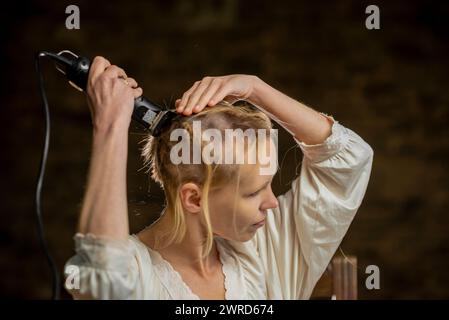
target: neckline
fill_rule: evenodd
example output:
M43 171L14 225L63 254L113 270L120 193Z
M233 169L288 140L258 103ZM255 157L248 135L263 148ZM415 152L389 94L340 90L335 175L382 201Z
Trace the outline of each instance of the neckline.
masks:
M165 266L168 271L172 273L177 282L181 285L190 296L197 300L202 300L197 294L195 294L189 286L183 279L180 273L173 267L171 263L164 258L158 251L148 246L139 239L137 235L132 235L146 247L148 251L154 254L157 258L156 265L161 265ZM218 237L214 237L214 241L215 241L221 265L221 271L223 275L224 279L225 295L225 300L230 300L229 296L230 292L229 288L230 288L229 280L227 260L220 240Z

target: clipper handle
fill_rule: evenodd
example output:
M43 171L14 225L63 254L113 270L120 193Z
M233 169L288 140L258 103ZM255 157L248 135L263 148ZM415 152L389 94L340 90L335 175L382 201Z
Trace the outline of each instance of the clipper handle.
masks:
M142 96L135 99L132 119L141 124L145 129L149 130L150 134L157 137L160 133L163 127L170 124L173 119L179 116L175 111L164 110L159 106ZM81 91L85 91L86 89L91 62L88 58L77 56L73 54L69 57L60 55L62 52L55 57L54 53L50 56L54 57L59 67L58 69L66 75L71 85Z

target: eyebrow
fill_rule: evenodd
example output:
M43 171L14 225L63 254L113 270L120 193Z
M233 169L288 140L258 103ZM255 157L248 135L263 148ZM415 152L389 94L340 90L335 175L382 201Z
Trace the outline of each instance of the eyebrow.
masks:
M271 183L274 177L271 178L271 179L263 184L262 187L261 187L254 192L255 193L256 193L264 189L267 185Z

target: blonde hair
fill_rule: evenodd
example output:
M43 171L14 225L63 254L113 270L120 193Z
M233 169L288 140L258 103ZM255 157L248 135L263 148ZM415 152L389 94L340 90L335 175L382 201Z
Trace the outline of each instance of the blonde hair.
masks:
M151 178L161 186L165 193L167 206L171 208L170 212L173 223L166 245L174 242L178 243L182 241L187 231L183 209L178 189L185 183L192 182L201 187L202 193L202 212L205 224L206 234L206 239L203 245L203 257L207 256L211 251L213 243L213 233L210 221L208 198L211 191L239 178L240 171L239 166L226 164L208 164L203 161L199 164L184 164L174 165L170 159L170 150L179 141L170 141L170 134L174 129L183 128L189 132L191 141L193 144L192 124L194 120L201 120L201 130L214 128L224 132L225 129L266 129L267 133L273 127L270 119L267 115L248 103L240 100L238 104L231 104L225 101L221 101L214 106L205 108L200 112L187 117L183 116L174 121L157 138L149 135L143 141L142 155L144 159L144 165L148 168ZM204 143L200 142L202 148Z

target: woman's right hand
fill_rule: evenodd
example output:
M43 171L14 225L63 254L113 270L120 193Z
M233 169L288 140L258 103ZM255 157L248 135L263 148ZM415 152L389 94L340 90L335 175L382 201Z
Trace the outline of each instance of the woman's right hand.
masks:
M133 110L134 103L134 99L141 96L143 92L142 88L138 87L137 82L132 78L127 77L125 71L117 66L113 65L106 59L100 56L96 56L92 62L89 73L87 87L87 100L91 113L94 130L107 130L114 126L118 126L124 129L128 130Z

